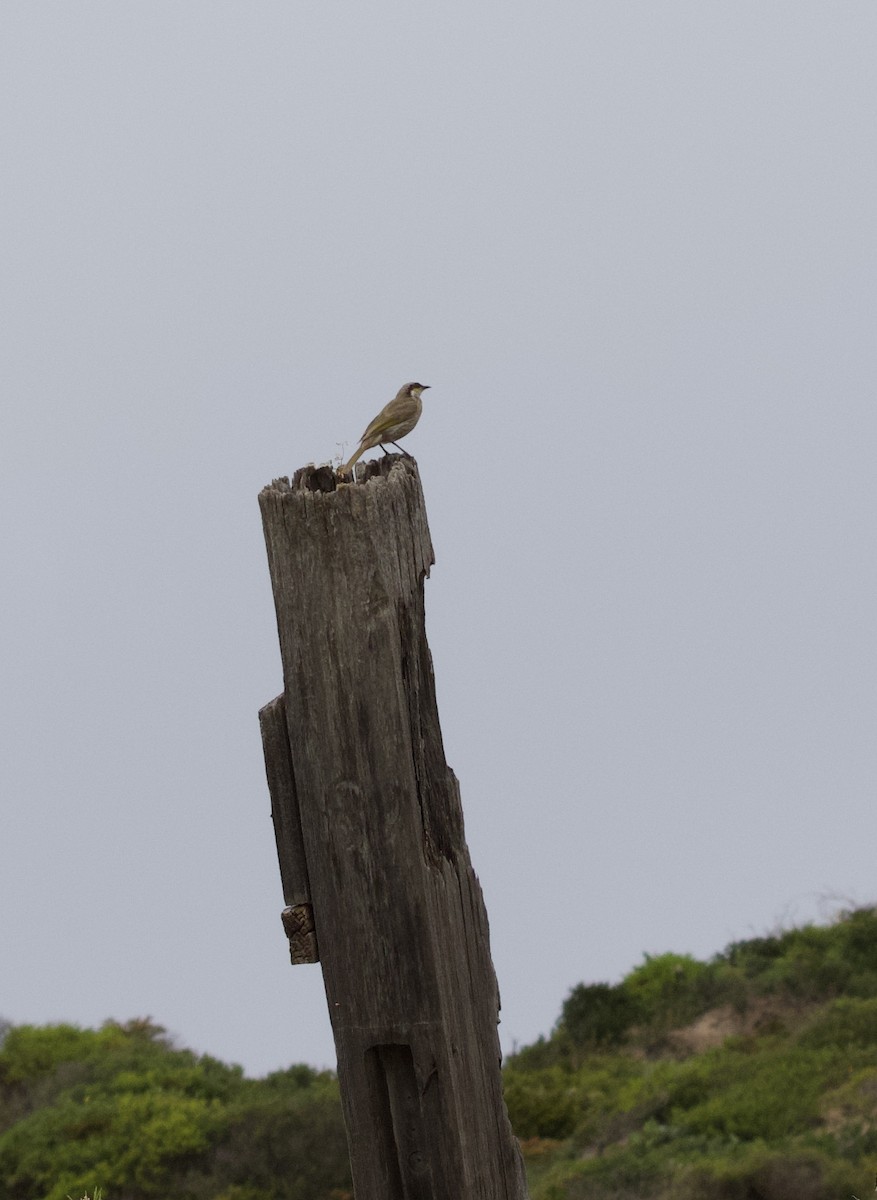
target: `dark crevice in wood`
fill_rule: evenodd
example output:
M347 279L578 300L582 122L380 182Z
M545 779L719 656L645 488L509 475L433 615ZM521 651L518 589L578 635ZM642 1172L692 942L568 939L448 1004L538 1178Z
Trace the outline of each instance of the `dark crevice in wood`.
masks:
M419 1086L416 1076L412 1051L409 1045L390 1044L369 1047L366 1053L366 1070L369 1077L373 1116L378 1132L387 1180L387 1197L391 1200L439 1200L441 1194L436 1190L430 1146L432 1141L428 1113L424 1111L423 1101L426 1089ZM434 1071L427 1082L435 1081L436 1076Z

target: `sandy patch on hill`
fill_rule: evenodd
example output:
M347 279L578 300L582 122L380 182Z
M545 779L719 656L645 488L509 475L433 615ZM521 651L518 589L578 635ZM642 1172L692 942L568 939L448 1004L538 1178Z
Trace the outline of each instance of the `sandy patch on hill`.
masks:
M749 1002L743 1013L728 1004L704 1013L690 1025L670 1032L664 1040L664 1046L673 1053L694 1054L722 1045L728 1037L764 1034L787 1031L798 1025L813 1005L797 1006L773 997L763 997Z

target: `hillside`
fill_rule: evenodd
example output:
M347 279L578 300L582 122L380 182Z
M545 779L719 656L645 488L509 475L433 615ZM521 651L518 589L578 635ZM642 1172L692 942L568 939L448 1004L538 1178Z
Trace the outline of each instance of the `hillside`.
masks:
M300 1065L255 1081L245 1079L240 1068L172 1047L161 1028L146 1020L120 1025L110 1021L99 1030L81 1030L71 1026L15 1027L7 1032L0 1055L0 1200L63 1200L101 1193L102 1200L342 1200L351 1196L346 1144L335 1077Z
M810 926L731 945L707 964L674 953L648 958L618 985L581 985L571 991L552 1036L522 1051L506 1064L506 1097L513 1124L524 1145L534 1200L621 1200L650 1197L684 1200L828 1200L873 1194L877 1157L877 909L849 912L829 927Z
M872 1194L877 1160L877 909L850 911L828 927L810 926L733 944L706 963L676 953L647 958L619 984L581 984L568 995L553 1033L515 1055L505 1067L506 1096L514 1127L522 1140L534 1200L836 1200ZM239 1068L174 1047L156 1024L137 1021L85 1031L71 1026L5 1027L0 1055L0 1200L63 1200L101 1190L103 1200L352 1200L336 1080L302 1065L255 1080L246 1079Z

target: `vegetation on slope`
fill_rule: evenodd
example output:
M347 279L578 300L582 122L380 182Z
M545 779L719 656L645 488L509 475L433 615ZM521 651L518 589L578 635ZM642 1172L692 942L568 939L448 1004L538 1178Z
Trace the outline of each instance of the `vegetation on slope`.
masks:
M0 1054L0 1200L65 1200L100 1188L105 1200L339 1200L352 1197L346 1143L335 1077L300 1065L256 1081L245 1079L240 1068L172 1047L159 1027L147 1022L109 1023L96 1032L65 1025L41 1028L21 1026L8 1030Z
M517 1054L506 1067L506 1097L515 1130L524 1141L534 1200L646 1197L734 1200L827 1200L871 1193L877 1162L877 910L849 912L830 927L807 927L731 945L707 964L673 953L647 959L619 984L579 985L569 994L553 1034Z
M506 1099L527 1160L533 1200L843 1200L872 1194L877 1161L877 909L849 912L829 927L807 927L734 944L706 964L675 953L648 957L619 984L579 984L566 999L554 1033L515 1055L505 1067ZM353 1200L335 1077L300 1065L256 1081L245 1079L240 1069L172 1047L160 1028L148 1022L108 1023L97 1032L68 1026L6 1028L0 1051L0 1200L63 1200L100 1190L106 1200Z

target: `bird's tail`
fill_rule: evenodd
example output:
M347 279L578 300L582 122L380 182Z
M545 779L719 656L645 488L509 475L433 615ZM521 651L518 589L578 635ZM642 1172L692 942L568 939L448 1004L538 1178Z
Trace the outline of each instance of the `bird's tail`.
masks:
M339 469L339 474L348 474L353 466L355 464L367 447L361 444L346 464Z

